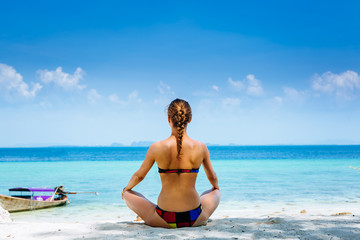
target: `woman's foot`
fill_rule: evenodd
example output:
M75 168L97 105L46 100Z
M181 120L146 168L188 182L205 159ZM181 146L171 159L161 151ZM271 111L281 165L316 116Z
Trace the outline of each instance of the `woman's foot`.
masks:
M138 215L134 221L137 222L143 221L143 219L139 216Z

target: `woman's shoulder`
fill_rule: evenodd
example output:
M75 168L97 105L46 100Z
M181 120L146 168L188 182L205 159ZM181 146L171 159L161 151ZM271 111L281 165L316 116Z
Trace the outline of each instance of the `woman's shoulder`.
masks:
M193 148L198 149L202 151L206 151L207 149L207 147L203 142L192 139L188 139L190 140L189 143L192 149Z
M163 147L169 146L169 142L168 139L163 140L157 141L150 145L149 150L155 151L160 150L165 148Z
M149 154L155 159L160 159L164 156L167 156L171 151L171 143L166 139L164 140L158 141L151 144L148 150L148 154Z
M157 149L161 146L161 141L157 141L157 142L152 143L149 148L149 150L152 150L153 151Z

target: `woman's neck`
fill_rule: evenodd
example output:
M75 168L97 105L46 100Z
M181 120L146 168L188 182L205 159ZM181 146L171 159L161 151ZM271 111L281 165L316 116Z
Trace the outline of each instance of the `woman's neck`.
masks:
M172 128L171 136L175 136L177 139L178 135L177 130L176 128ZM183 137L187 137L188 136L186 130L186 129L185 127Z

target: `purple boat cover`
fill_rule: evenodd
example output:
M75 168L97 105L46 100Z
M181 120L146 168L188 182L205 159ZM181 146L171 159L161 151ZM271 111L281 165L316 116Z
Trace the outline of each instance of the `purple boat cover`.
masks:
M11 191L22 191L37 192L54 192L54 189L50 188L25 188L20 187L16 188L12 188L8 190Z
M34 195L33 200L41 201L45 201L53 196L35 196Z

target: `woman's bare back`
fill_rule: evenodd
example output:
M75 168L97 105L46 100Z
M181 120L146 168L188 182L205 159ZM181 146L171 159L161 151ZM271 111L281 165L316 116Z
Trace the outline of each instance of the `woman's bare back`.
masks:
M199 206L200 202L200 198L195 188L195 184L197 176L197 173L162 173L160 174L162 185L162 190L158 198L158 204L163 210L180 212L190 210ZM186 136L184 136L180 158L177 157L177 145L175 136L172 136L167 139L158 142L153 145L156 149L154 156L158 167L162 169L187 169L200 168L205 156L204 155L204 149L205 145Z

